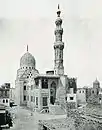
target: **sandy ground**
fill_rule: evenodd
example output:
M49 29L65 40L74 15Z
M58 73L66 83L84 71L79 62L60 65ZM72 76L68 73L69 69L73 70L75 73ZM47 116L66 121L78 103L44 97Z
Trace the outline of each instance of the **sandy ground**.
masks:
M31 117L31 111L21 107L18 107L12 111L16 110L15 111L16 115L16 118L13 119L14 124L12 125L14 126L7 130L39 130L38 129L38 120L41 120L54 119L66 117L66 115L57 115L59 116L54 115L44 114L40 114L36 112L33 112L33 114ZM6 130L8 129L4 127L3 130Z

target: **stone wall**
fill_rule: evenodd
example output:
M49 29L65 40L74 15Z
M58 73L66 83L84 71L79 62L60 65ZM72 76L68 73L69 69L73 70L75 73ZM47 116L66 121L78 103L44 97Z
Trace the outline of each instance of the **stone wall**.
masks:
M60 106L62 105L49 105L49 112L54 115L59 115L66 114L66 113L65 109Z
M86 102L86 90L82 88L81 88L77 90L77 103L80 104L85 104Z
M18 105L20 105L20 84L18 79L15 83L15 103Z
M65 76L61 76L60 78L58 87L56 95L56 99L60 104L65 103L66 93L66 89L67 77Z

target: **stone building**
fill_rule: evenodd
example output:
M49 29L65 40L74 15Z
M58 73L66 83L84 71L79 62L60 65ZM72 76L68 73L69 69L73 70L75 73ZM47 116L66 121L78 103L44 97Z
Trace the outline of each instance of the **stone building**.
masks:
M97 81L97 77L96 79L93 83L93 88L91 90L91 95L98 95L100 90L100 84L98 80Z
M27 52L21 57L20 62L20 67L17 71L17 76L15 82L15 96L16 96L15 100L17 104L26 106L32 109L32 110L36 110L42 112L46 110L46 111L50 111L51 113L56 114L56 112L58 112L57 114L65 111L65 104L67 96L67 93L69 93L70 84L69 83L71 82L69 77L68 76L64 74L63 55L64 44L62 40L63 31L62 24L62 20L60 17L61 10L60 12L59 7L58 5L57 18L55 22L56 25L55 32L54 52L55 54L54 65L54 69L50 71L47 71L46 74L40 74L38 70L36 68L36 61L34 57L28 51L28 45L27 48ZM72 87L74 89L74 93L76 93L77 87L75 78L73 78L72 83L73 84Z
M78 105L81 105L86 103L90 100L93 99L94 96L95 100L98 100L96 101L97 103L101 102L101 98L102 94L101 91L102 89L100 87L100 83L97 79L93 82L93 86L91 87L89 87L77 88L77 101Z
M77 91L77 102L79 106L82 104L86 104L86 89L84 88L78 88Z
M96 79L93 83L93 87L87 91L89 92L87 93L91 93L90 94L87 100L87 103L92 103L97 105L98 104L102 104L102 96L101 92L102 88L101 89L100 84L98 80Z
M7 106L11 105L10 104L10 83L6 83L2 85L1 84L0 91L0 104Z

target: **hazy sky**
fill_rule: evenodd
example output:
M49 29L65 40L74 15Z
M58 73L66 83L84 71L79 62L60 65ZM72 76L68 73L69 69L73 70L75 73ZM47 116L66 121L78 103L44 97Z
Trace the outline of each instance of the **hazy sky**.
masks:
M62 13L61 16L63 20L63 30L64 28L63 40L65 44L64 53L64 61L65 73L69 75L69 77L77 77L78 87L82 87L86 85L92 85L92 83L97 77L101 83L102 81L102 24L102 0L0 0L0 84L7 82L11 82L13 86L16 78L17 68L18 70L20 62L20 58L26 51L26 45L29 44L29 52L35 57L36 61L36 67L40 73L45 73L46 69L47 70L53 69L54 61L54 51L53 47L54 39L55 20L56 18L57 5L59 2Z

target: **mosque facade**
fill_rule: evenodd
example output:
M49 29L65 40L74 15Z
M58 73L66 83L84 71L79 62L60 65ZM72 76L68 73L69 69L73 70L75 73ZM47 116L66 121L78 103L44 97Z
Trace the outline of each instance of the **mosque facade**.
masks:
M88 102L95 102L99 104L102 104L102 89L100 88L100 84L98 80L96 79L93 83L93 87L91 88L84 87L82 88L77 88L77 79L75 78L70 78L64 73L63 56L64 43L62 39L63 34L62 21L61 17L60 16L61 12L58 5L57 17L55 21L56 27L54 32L55 36L55 41L53 46L54 50L54 69L52 70L46 71L46 73L44 74L40 74L38 70L36 68L36 61L34 57L28 50L28 45L27 48L27 52L21 57L20 62L20 66L18 70L17 69L17 74L15 82L15 100L16 104L25 106L35 111L36 110L37 111L44 112L44 111L53 113L54 114L65 113L66 111L66 102L70 107L71 108L76 108L82 104L86 104Z
M54 62L54 69L50 71L47 71L46 74L40 74L38 70L36 68L36 63L35 59L32 55L28 50L28 45L27 48L27 52L21 57L20 62L20 67L17 71L17 74L15 82L15 102L19 105L23 105L32 109L33 110L41 111L46 110L50 111L50 109L53 113L55 112L57 108L59 108L59 112L63 111L58 106L59 104L63 106L64 109L64 104L65 102L71 100L75 100L72 102L75 102L75 107L76 105L76 93L77 87L76 82L76 78L70 78L66 75L64 74L63 55L64 43L62 40L63 31L62 24L62 20L60 16L61 11L60 10L58 5L57 18L55 22L56 26L54 33L55 35L55 41L53 46L54 48L54 53L55 57ZM71 98L71 96L70 92L72 93L73 93L74 98ZM70 88L72 88L71 91L70 90Z

